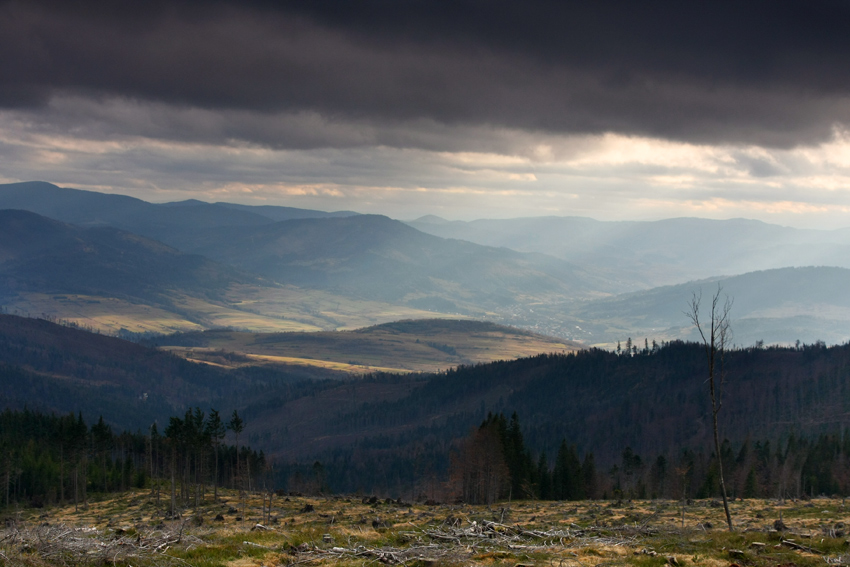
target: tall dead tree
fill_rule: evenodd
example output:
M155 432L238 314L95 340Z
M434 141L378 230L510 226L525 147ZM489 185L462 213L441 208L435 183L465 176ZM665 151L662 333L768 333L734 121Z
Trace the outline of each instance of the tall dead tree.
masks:
M718 414L722 406L722 395L725 378L724 365L725 353L731 337L730 319L729 315L733 302L726 296L722 305L720 304L722 288L719 284L717 290L711 300L711 306L708 321L702 320L700 316L701 292L693 294L689 310L684 312L691 320L699 334L705 349L708 371L708 379L712 417L714 443L718 466L719 480L728 529L734 531L733 523L730 512L723 473L723 467L718 425Z

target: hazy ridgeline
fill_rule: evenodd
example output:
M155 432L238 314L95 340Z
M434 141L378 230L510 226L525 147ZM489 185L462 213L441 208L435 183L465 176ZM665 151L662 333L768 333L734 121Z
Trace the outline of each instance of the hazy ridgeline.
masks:
M162 204L34 182L0 185L0 234L0 302L13 312L51 315L111 331L195 331L224 326L263 331L312 331L359 327L402 319L444 316L484 319L595 345L611 345L628 337L668 340L692 337L681 311L694 291L714 292L719 282L735 301L735 331L737 344L814 342L821 339L832 345L850 340L850 230L801 230L740 219L721 221L687 218L650 222L605 222L573 217L448 222L432 218L405 223L383 216L188 201Z

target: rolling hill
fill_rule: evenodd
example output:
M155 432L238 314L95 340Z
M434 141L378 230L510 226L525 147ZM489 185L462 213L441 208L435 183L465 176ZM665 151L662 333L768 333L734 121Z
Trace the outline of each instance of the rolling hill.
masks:
M236 365L232 369L190 362L163 351L38 320L0 314L0 406L61 412L81 411L89 422L101 415L116 428L139 429L195 406L220 409L225 415L237 408L247 424L243 439L268 455L308 464L320 459L336 490L393 490L445 469L451 450L490 412L519 413L527 447L553 454L564 437L582 453L593 451L601 471L617 463L626 446L649 462L661 454L675 460L683 449L708 450L710 435L704 353L699 345L678 342L625 357L599 350L540 355L514 360L462 366L451 370L426 374L373 374L352 379L343 374L316 367ZM813 345L801 347L736 349L728 354L721 434L735 444L749 440L778 440L839 432L849 424L846 370L850 361L850 347ZM434 334L433 343L445 346L446 335ZM384 331L407 332L406 323Z
M491 412L518 413L526 446L555 455L563 438L579 455L593 452L600 471L619 463L626 447L641 457L648 468L661 455L669 463L677 462L685 452L710 454L711 432L704 352L700 345L677 342L632 356L621 356L596 349L565 355L547 355L466 367L434 375L376 376L365 382L347 382L297 397L245 406L248 437L267 440L266 453L308 463L320 459L339 491L383 489L396 482L408 486L448 467L448 456ZM799 348L745 349L728 352L720 434L735 446L769 440L771 447L786 446L789 436L809 439L824 433L840 435L848 423L847 368L850 361L850 347L813 345Z
M155 419L164 424L170 416L196 405L207 407L211 404L223 409L231 409L248 395L251 388L278 386L312 378L338 378L336 373L315 368L296 368L259 372L225 371L211 366L191 363L169 353L119 339L59 325L43 320L0 314L0 407L61 412L81 412L90 423L101 415L110 423L124 429L147 429Z
M346 332L282 333L252 333L218 330L195 333L183 333L155 339L155 343L191 360L198 360L228 366L267 364L294 364L335 368L359 373L372 370L403 372L439 371L460 365L469 365L555 352L571 352L581 348L579 344L485 322L441 319L394 322ZM227 353L239 353L235 357Z
M107 294L118 297L150 300L157 303L167 303L165 297L169 292L176 291L213 298L219 297L225 289L236 284L260 284L257 278L197 255L187 255L155 241L109 227L91 228L86 229L63 223L27 211L0 210L0 275L3 279L5 292L25 291L46 293Z
M606 281L560 260L542 255L525 254L502 248L485 247L462 241L442 239L422 233L399 222L379 215L361 215L343 218L295 220L256 227L237 227L208 233L208 243L188 250L280 282L303 287L320 289L343 295L396 303L438 311L472 314L501 309L514 304L543 302L556 298L561 301L605 295L609 287Z

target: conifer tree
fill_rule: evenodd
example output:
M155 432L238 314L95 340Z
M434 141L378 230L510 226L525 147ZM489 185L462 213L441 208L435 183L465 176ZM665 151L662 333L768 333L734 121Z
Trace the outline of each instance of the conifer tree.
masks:
M219 448L222 440L226 434L226 426L222 421L219 412L215 409L211 409L205 427L205 431L213 445L214 459L215 463L214 482L214 500L218 503L219 457Z

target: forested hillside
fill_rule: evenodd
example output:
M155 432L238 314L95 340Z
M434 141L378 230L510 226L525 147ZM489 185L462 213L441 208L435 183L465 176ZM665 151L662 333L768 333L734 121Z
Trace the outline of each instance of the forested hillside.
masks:
M414 377L376 376L364 383L348 383L314 394L311 400L295 400L273 407L246 407L253 424L248 431L252 439L268 439L267 452L296 460L318 458L337 464L336 486L346 489L388 484L405 485L448 474L448 456L457 443L492 412L520 415L526 444L537 455L545 451L552 457L565 439L580 457L592 452L603 471L618 463L627 448L649 463L661 456L674 463L684 449L710 454L711 431L704 351L696 344L674 343L663 346L629 345L629 354L593 350L564 355L543 355L531 358L466 367L434 375ZM720 419L721 435L737 446L746 441L786 442L790 435L813 438L821 434L841 433L850 423L850 345L827 348L820 344L795 348L748 349L731 351L727 359L728 373ZM324 407L326 420L302 421L308 407ZM367 398L373 392L383 392L381 401Z
M107 423L118 429L144 429L195 406L219 408L225 414L236 408L248 423L243 440L304 476L318 459L330 489L401 494L427 485L436 494L451 476L449 464L488 415L517 415L525 448L537 471L544 451L550 465L568 462L582 465L592 453L599 495L616 489L618 480L622 491L674 491L675 470L686 465L697 475L688 481L692 490L711 490L711 445L704 352L699 345L677 342L662 345L625 343L619 352L590 350L474 365L431 374L377 374L353 377L302 367L221 368L186 361L159 350L46 322L0 315L0 401L5 407L81 413L90 424L102 413ZM726 359L727 377L720 420L722 437L729 439L734 482L745 482L757 453L764 464L749 483L760 491L777 489L780 475L787 490L844 491L847 483L839 470L850 451L850 438L844 439L850 413L850 345L828 347L818 344L784 348L748 348L729 351ZM663 471L664 488L652 487L648 476L656 463ZM615 465L622 475L609 474Z
M123 298L133 298L168 304L168 292L181 291L202 296L219 296L230 286L241 283L257 283L257 278L199 256L184 254L159 242L108 227L84 229L21 210L0 210L0 300L14 292L102 294Z
M112 425L121 429L145 429L156 420L163 424L170 416L192 406L216 404L220 409L229 411L262 392L288 390L289 384L311 378L327 378L340 376L332 371L296 367L223 370L211 365L194 364L169 353L116 338L58 325L47 321L0 314L0 408L28 408L46 411L82 413L85 419L91 421L101 415Z

